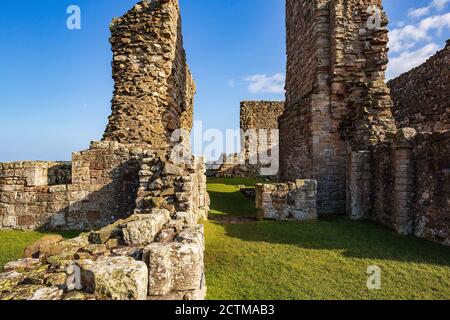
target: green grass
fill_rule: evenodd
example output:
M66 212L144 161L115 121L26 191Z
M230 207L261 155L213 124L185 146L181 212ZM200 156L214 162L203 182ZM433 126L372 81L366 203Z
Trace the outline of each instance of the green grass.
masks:
M383 227L367 222L353 222L343 217L339 217L315 222L297 223L259 222L243 224L227 224L210 221L205 223L206 239L206 250L205 257L208 292L208 299L422 299L450 299L450 248L442 246L413 237L403 237ZM212 200L211 208L214 214L237 216L247 216L254 212L253 204L238 192L236 186L240 184L255 185L250 181L231 179L224 180L212 179L208 182ZM376 265L382 269L382 290L368 290L366 286L367 278L367 266Z
M383 227L367 222L355 222L339 217L316 222L296 223L261 222L237 224L220 223L212 221L205 223L206 241L205 261L208 292L208 299L332 299L450 299L450 248L412 237L405 238ZM255 181L246 179L210 179L208 187L212 200L212 214L224 217L255 216L254 204L239 192L237 185L255 186ZM42 237L46 233L32 232L5 231L0 233L0 270L6 262L20 258L25 247ZM376 265L382 268L382 290L369 291L366 286L367 277L366 270L370 265ZM62 233L65 238L75 237L79 233Z
M231 216L252 217L256 217L256 210L254 204L247 199L240 191L239 186L243 185L247 187L253 187L256 185L257 181L253 179L237 178L230 179L216 178L210 178L208 181L208 190L213 206L211 207L210 216L221 216L226 215Z
M0 271L3 271L3 266L8 262L13 261L19 259L23 257L23 252L26 247L32 244L44 236L50 234L61 234L65 238L72 238L78 236L79 232L66 232L54 233L32 232L10 231L0 231Z

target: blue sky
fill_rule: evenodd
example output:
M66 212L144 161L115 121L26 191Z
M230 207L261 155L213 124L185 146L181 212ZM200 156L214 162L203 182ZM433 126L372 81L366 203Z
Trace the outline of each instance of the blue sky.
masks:
M100 140L109 115L113 84L111 77L111 56L108 25L113 17L121 15L134 5L135 0L26 0L20 1L2 0L0 15L0 38L2 42L0 59L0 161L29 160L70 160L71 152L86 149L90 140ZM222 130L239 127L239 101L244 100L263 99L284 100L283 81L285 67L284 0L180 0L183 17L184 40L189 62L197 84L195 119L203 121L204 129L215 128ZM390 27L393 38L389 76L394 76L422 62L444 45L446 39L450 38L450 0L385 0L384 4L391 21ZM82 30L66 29L67 7L74 4L81 8Z

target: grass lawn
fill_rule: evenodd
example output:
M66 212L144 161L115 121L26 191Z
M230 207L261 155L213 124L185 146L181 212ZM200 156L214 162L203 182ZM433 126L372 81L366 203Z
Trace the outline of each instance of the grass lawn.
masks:
M0 231L0 273L3 269L3 266L8 262L16 260L22 258L24 249L29 245L32 244L44 236L50 233L34 232L8 231ZM61 234L65 238L72 238L78 236L79 232L63 232L59 233L51 233L51 234Z
M205 257L208 292L208 299L403 299L450 299L450 248L412 237L406 238L380 226L367 222L353 222L342 217L338 217L316 222L297 223L293 222L286 223L270 222L231 223L211 221L205 223L206 239L206 250ZM245 179L210 179L208 186L212 201L212 216L229 217L255 216L254 204L239 192L238 185L254 186L256 181ZM25 247L46 234L37 232L27 232L8 231L0 233L0 270L6 262L20 258ZM366 270L370 265L378 265L382 270L382 289L369 291L366 286L367 277ZM75 237L79 233L62 233L65 238Z
M338 217L316 222L296 223L260 222L241 224L230 224L211 221L205 223L206 237L206 271L208 290L208 299L450 299L450 248L412 237L403 237L383 227L367 222L353 222L343 217ZM239 179L209 179L209 189L212 200L212 214L217 215L242 216L254 216L255 211L253 204L239 193L237 186L243 184L250 186L255 182ZM375 264L382 269L382 290L368 290L366 286L367 278L367 267Z

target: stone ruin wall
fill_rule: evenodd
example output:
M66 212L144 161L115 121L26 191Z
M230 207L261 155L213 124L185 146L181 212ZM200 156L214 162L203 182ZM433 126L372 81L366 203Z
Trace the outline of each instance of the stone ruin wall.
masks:
M413 231L416 236L421 237L444 244L450 245L450 131L444 131L433 133L420 133L416 136L414 151L415 173L414 177L415 187L413 196L415 200L412 205L414 212Z
M281 179L292 182L298 179L316 179L318 183L317 208L319 215L347 213L352 219L371 219L396 230L401 234L411 234L444 244L449 244L449 197L445 187L448 183L448 133L443 131L432 134L402 127L409 125L415 128L430 128L430 122L436 123L431 130L446 129L448 111L445 97L448 85L446 67L442 66L448 49L443 50L425 64L389 83L396 109L390 97L390 91L385 81L388 36L386 15L382 12L380 29L366 28L369 15L366 10L371 3L381 7L381 1L331 0L325 1L293 1L287 1L287 55L286 106L283 115L279 118L280 138ZM412 103L409 93L413 89L418 97ZM397 129L392 109L401 128ZM431 103L435 106L429 109L422 107ZM417 101L423 101L421 108L417 107ZM415 90L415 85L424 90ZM431 102L426 101L429 95Z
M278 119L282 114L284 110L284 102L280 101L242 101L240 107L241 152L236 154L222 155L217 163L211 166L216 168L210 171L215 172L215 176L220 177L253 177L260 176L262 172L261 169L268 166L259 154L270 156L277 153L279 148ZM262 130L267 130L265 135Z
M447 218L450 212L450 198L448 192L448 173L450 169L449 146L449 110L447 97L450 92L449 81L449 41L447 46L420 66L388 82L394 106L393 110L398 130L397 134L392 141L387 141L374 147L372 154L372 170L366 170L366 184L370 187L360 194L374 193L371 202L367 203L372 219L405 235L414 234L419 237L444 244L450 245L450 223Z
M110 39L113 53L113 76L115 84L112 102L112 112L104 136L104 141L116 141L120 143L146 143L156 149L171 147L171 137L174 131L181 128L190 132L193 124L193 109L195 86L190 70L186 63L186 55L183 47L181 27L181 19L178 1L172 0L164 1L142 1L122 17L114 19L110 27L112 35Z
M125 218L133 214L137 206L136 202L139 196L139 186L142 162L146 155L156 153L152 150L129 145L122 145L115 142L93 142L89 150L73 154L72 183L52 185L48 183L48 177L55 179L51 172L47 169L49 162L20 162L0 164L0 180L0 228L28 230L40 229L53 230L89 230L103 227L119 219ZM189 197L185 197L192 207L192 212L197 212L202 219L207 217L207 205L206 182L205 169L201 159L194 159L196 166L191 175L193 185L188 188L193 192ZM166 190L163 196L159 197L160 201L164 203L164 207L174 214L176 201L175 192L168 194ZM167 155L165 160L161 164L169 163L170 152L160 151ZM13 179L11 171L16 174ZM163 188L158 183L157 188Z
M450 169L449 136L449 130L442 130L434 132L418 131L417 128L425 128L431 130L442 128L445 121L440 121L434 126L427 120L416 113L413 102L413 109L405 107L404 111L409 110L415 110L410 114L404 114L403 120L399 120L399 112L395 113L397 124L411 124L413 128L405 127L399 128L394 131L387 131L387 139L374 145L367 150L352 151L349 156L348 174L349 178L348 190L349 202L348 207L350 217L354 219L371 219L392 229L403 235L413 235L446 245L450 245L450 222L448 218L450 211L450 197L448 191L448 181ZM393 99L399 101L404 98L403 90L407 91L414 84L439 83L444 75L435 70L433 77L427 77L420 73L416 75L418 79L406 74L393 81L403 81L408 78L412 84L404 83L392 93ZM442 56L442 51L426 63L411 71L412 75L419 70L426 70L430 68L429 64ZM432 110L430 114L445 118L446 112ZM425 120L423 124L419 123L419 119ZM391 89L394 82L389 82ZM446 86L441 86L443 93Z
M206 188L205 165L203 159L190 156L180 163L173 158L175 149L170 137L174 130L181 128L189 132L192 126L195 85L186 62L182 44L180 16L177 0L140 1L126 16L113 20L111 41L114 53L113 72L115 87L111 117L102 142L92 142L89 150L73 153L71 165L48 162L23 162L0 164L0 229L95 230L70 240L54 237L48 237L26 249L25 258L5 265L6 273L0 274L0 299L26 299L43 300L76 299L119 300L204 299L206 292L204 272L204 231L197 221L208 218L209 198ZM69 288L70 269L81 271L81 288ZM188 139L182 139L183 150L189 149ZM32 285L25 285L30 278L35 279Z
M319 50L315 32L316 24L316 10L317 4L313 1L286 1L286 32L287 58L286 91L285 111L279 119L280 147L280 177L284 180L293 180L299 178L310 178L312 169L311 155L312 151L310 139L312 139L310 126L312 122L310 106L312 96L316 81L316 73ZM326 41L323 45L327 45Z
M139 157L126 146L119 147L117 143L111 146L107 142L105 147L99 148L94 143L89 150L73 154L72 168L65 173L70 173L70 178L62 184L52 184L50 171L41 169L49 163L33 162L26 162L25 166L29 165L31 168L19 169L21 162L1 164L4 170L0 172L6 179L0 180L0 215L2 222L1 228L29 230L41 228L51 230L67 229L72 230L82 230L101 227L117 219L132 214L137 186L136 180L139 167ZM23 173L29 177L25 180L10 180L13 169L16 175Z
M398 128L411 127L423 132L433 132L441 130L450 130L450 104L449 100L450 94L450 40L448 40L445 48L436 54L423 64L415 68L388 82L394 104L394 114Z
M358 210L351 210L350 217L354 219L371 219L404 235L413 235L450 246L450 222L448 218L450 211L449 177L450 173L450 131L442 131L433 133L417 132L412 128L404 128L398 130L392 141L379 144L369 151L352 152L349 171L353 204Z
M139 172L143 155L153 150L171 150L170 136L174 130L181 128L190 131L192 126L195 85L187 64L182 42L181 21L178 2L174 0L141 1L121 18L114 19L111 25L113 58L113 76L115 83L111 117L102 142L94 142L89 150L73 153L71 166L42 162L25 162L2 164L0 168L0 228L33 229L37 228L82 230L101 227L132 214L135 208L139 182ZM26 175L28 180L24 179L20 175Z
M380 5L380 1L333 0L287 1L286 11L287 25L287 59L286 110L280 118L280 141L281 177L284 181L305 178L318 180L318 211L320 215L333 214L343 214L346 210L347 141L351 142L356 149L364 148L385 138L385 127L393 128L393 120L390 114L391 103L384 80L384 72L387 62L387 30L385 26L387 20L383 18L383 28L376 30L368 30L366 26L368 6L373 3Z

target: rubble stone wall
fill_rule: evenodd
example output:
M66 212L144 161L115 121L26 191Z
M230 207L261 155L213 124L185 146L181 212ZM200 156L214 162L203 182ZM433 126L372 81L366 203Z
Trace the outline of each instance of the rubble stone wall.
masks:
M207 220L208 216L210 200L206 188L206 167L203 158L193 158L191 162L177 164L170 160L170 154L163 152L159 152L143 158L141 168L139 172L139 188L136 203L136 208L139 213L144 212L149 209L163 209L168 210L172 216L177 212L184 212L190 215L189 221Z
M27 248L23 259L7 263L4 267L5 273L0 273L0 300L7 300L204 300L206 293L206 286L204 272L204 227L193 221L188 221L186 213L178 213L172 216L166 209L150 209L145 213L137 213L125 219L121 219L99 230L82 234L75 239L65 240L60 236L47 236Z
M450 40L448 40L445 48L437 53L426 62L418 67L411 70L388 82L394 104L394 115L398 128L411 127L420 132L433 132L441 130L450 130L450 105L449 101L450 93Z
M186 63L186 56L183 46L180 11L177 0L161 0L159 1L141 1L122 17L114 19L110 27L112 35L110 40L113 53L113 77L115 82L114 95L112 102L112 112L104 136L104 140L128 144L133 143L147 143L151 148L160 149L171 145L170 139L173 132L181 128L190 131L193 123L193 106L195 90L195 86L190 70Z
M142 169L143 160L160 153L164 159L157 165L151 167L160 178L166 176L157 170L168 170L170 165L175 171L171 174L181 187L178 196L184 200L184 207L178 205L176 210L191 211L203 218L207 218L209 200L206 190L205 164L199 159L194 159L191 167L180 169L169 162L170 153L164 150L156 151L135 145L123 145L116 142L92 142L91 149L73 154L72 184L49 185L46 181L49 163L24 162L2 164L4 180L0 185L0 218L2 228L23 229L34 229L41 228L53 230L88 230L103 227L117 220L130 216L136 208L136 200L144 195L138 192L147 171ZM154 186L155 202L162 201L164 205L154 207L164 207L172 212L178 203L175 192L174 181L159 184L159 179ZM190 185L183 186L184 181ZM17 175L11 177L13 171ZM163 167L167 163L167 168Z
M122 17L114 20L111 26L111 41L114 55L113 74L115 89L110 120L102 142L92 142L89 150L73 153L71 165L45 162L24 162L0 164L0 229L43 229L95 230L68 241L56 236L46 237L26 249L24 259L8 263L5 267L6 273L0 274L0 300L151 300L170 299L189 300L205 298L206 290L204 271L204 231L198 220L207 218L209 208L204 161L190 156L189 139L184 139L192 128L195 85L188 67L182 43L180 14L177 0L143 0ZM186 129L181 139L169 140L176 129ZM182 153L184 158L173 157Z
M66 184L71 182L71 164L64 162L55 162L33 161L17 161L19 162L5 163L0 163L0 185L20 185L30 187L44 185L49 185Z
M22 183L26 180L17 179L15 184L11 184L10 173L6 172L8 184L0 183L0 213L3 228L24 229L34 229L41 228L53 230L61 229L76 230L82 230L102 227L118 219L129 216L133 212L138 185L138 173L142 149L126 147L115 142L109 143L94 142L89 150L73 154L71 183L67 184L53 185L49 184L51 180L45 180L48 171L43 163L38 163L32 169L28 168L24 172L31 178L32 182ZM2 164L3 167L20 166L22 162L10 164ZM15 173L21 173L17 169ZM35 175L37 171L41 175Z
M413 235L450 246L450 195L449 191L450 175L450 131L445 131L433 133L418 133L412 128L404 128L399 130L392 141L378 144L372 150L363 152L352 156L353 169L349 169L350 175L354 177L350 179L350 191L351 205L355 207L349 213L350 217L356 219L369 219L394 230L403 235Z

